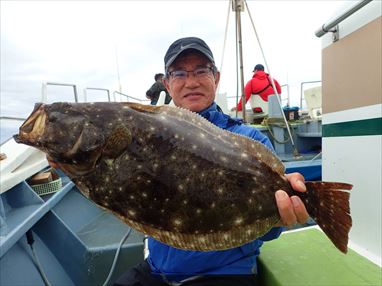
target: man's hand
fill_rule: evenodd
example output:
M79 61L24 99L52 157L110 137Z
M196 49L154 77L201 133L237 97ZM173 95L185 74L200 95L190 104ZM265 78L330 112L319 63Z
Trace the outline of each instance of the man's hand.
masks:
M287 193L282 190L278 190L275 194L277 204L279 212L281 219L280 224L284 226L291 226L297 223L304 223L308 220L309 216L303 203L298 196L293 196L289 197ZM306 188L304 182L304 177L299 173L293 173L285 175L294 190L300 192L305 192Z
M231 110L232 111L236 111L236 107L232 107Z

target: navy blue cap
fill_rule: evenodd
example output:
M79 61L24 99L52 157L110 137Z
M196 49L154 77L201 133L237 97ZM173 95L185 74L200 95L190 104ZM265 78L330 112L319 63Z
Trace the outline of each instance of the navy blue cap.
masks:
M254 68L253 72L258 71L264 71L264 66L261 64L257 64Z
M213 63L214 63L214 58L212 52L209 47L202 39L195 37L185 37L187 38L182 38L177 40L172 44L171 44L166 53L164 59L165 67L165 71L167 71L168 67L174 62L179 55L185 51L190 49L194 49L198 51L204 55Z

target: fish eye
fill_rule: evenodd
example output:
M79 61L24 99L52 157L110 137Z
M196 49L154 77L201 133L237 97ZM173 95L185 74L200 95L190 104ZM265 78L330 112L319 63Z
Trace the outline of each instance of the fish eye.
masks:
M48 118L49 122L54 122L58 121L59 117L59 113L57 112L52 112L50 113Z

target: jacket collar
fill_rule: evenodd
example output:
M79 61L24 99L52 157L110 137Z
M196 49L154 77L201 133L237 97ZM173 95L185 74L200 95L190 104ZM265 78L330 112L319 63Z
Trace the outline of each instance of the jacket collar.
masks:
M223 113L220 107L214 102L209 106L209 107L197 113L201 114L200 115L219 127L225 129L229 128L233 125L239 125L243 124L243 120L236 118L232 118L228 115Z

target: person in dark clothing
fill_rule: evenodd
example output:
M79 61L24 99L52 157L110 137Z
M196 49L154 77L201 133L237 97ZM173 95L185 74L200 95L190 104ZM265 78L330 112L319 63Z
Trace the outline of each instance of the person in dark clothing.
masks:
M166 93L165 104L167 104L171 101L171 97L168 92L163 83L164 74L162 73L159 73L154 76L155 82L146 93L146 97L151 100L151 105L156 105L159 98L160 93L163 91L167 92Z

